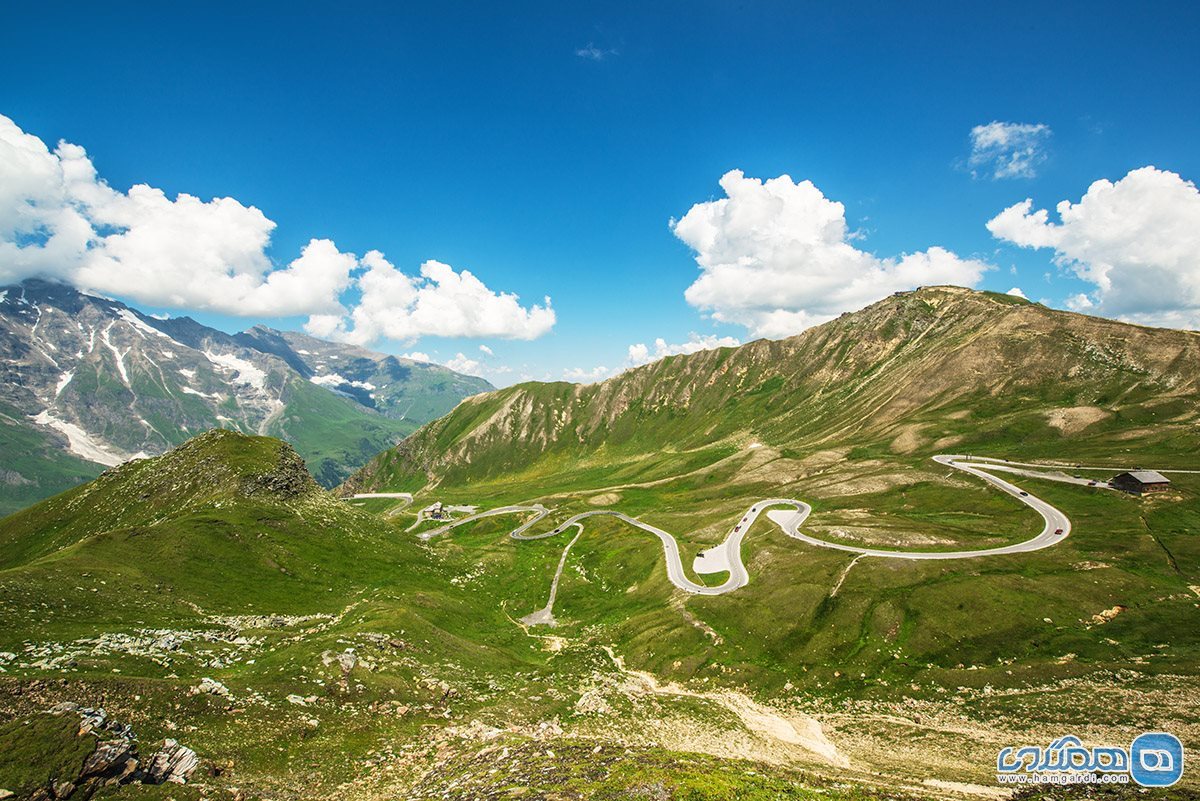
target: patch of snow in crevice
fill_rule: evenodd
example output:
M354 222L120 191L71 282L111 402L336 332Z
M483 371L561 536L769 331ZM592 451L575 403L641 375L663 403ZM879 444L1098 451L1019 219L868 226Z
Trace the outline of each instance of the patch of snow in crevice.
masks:
M121 309L117 311L117 315L132 326L144 337L147 334L158 336L176 344L180 344L167 334L150 325L128 309Z
M190 369L179 368L178 372L190 380L195 378L196 372L197 371Z
M165 358L170 359L174 359L176 355L174 352L164 350L160 353Z
M224 369L236 373L235 380L249 384L260 390L265 389L266 379L266 373L248 361L231 354L221 354L206 350L204 354L211 362Z
M2 303L6 300L8 293L7 289L3 291L0 291L0 303Z
M117 349L112 343L109 336L109 332L115 323L110 323L108 327L103 330L101 336L104 343L114 355L116 360L117 368L121 378L127 387L131 386L124 362L124 358L128 351L122 352Z
M36 423L53 428L67 437L70 451L84 459L111 467L128 460L130 457L94 438L78 425L54 417L48 409L32 418ZM131 458L143 458L140 454Z
M182 386L180 388L182 392L212 400L220 401L224 399L224 396L219 393L207 393L190 388L192 387Z
M74 374L74 371L65 371L60 377L56 386L55 397L58 397L73 378Z

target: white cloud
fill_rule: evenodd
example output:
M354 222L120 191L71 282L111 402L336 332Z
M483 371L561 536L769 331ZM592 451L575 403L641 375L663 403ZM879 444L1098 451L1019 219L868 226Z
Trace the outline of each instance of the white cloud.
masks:
M575 50L575 54L579 57L588 60L597 62L602 61L611 56L619 55L616 49L603 48L599 47L590 41L586 46Z
M84 290L169 308L212 311L241 316L310 316L305 329L313 335L365 344L383 337L409 342L421 336L488 336L531 340L549 331L556 319L549 301L524 309L513 294L493 291L472 274L432 260L425 263L415 278L395 269L378 251L371 251L360 261L354 254L341 252L329 239L312 239L291 263L278 268L266 254L276 224L256 208L227 197L206 201L184 193L171 200L162 190L141 183L122 193L101 180L84 148L61 141L52 152L38 137L25 133L10 119L0 115L0 284L35 276L64 280ZM340 298L356 281L362 293L361 303L348 313Z
M1028 298L1024 292L1018 287L1015 286L1008 290L1006 294L1028 300Z
M662 338L656 338L653 351L644 343L629 345L627 360L632 367L656 361L670 355L689 354L704 350L709 350L721 347L735 347L741 344L739 340L729 336L719 337L715 335L699 335L693 332L685 343L669 344Z
M557 320L549 298L544 298L544 305L521 306L518 295L492 291L469 271L456 272L450 265L431 260L421 265L419 276L410 276L397 269L378 251L370 251L361 260L367 271L356 280L362 297L346 319L316 318L306 327L310 332L319 331L321 336L358 344L367 344L382 338L411 343L421 336L466 337L485 337L532 340L548 332Z
M589 370L582 368L571 368L563 371L563 379L575 383L595 383L603 380L612 375L612 371L606 366L598 366Z
M485 344L479 344L479 350L483 353L489 356L494 356L494 351L490 347Z
M80 288L160 306L206 310L233 314L281 316L339 311L338 295L348 286L356 258L339 252L329 240L312 240L298 259L283 269L274 269L265 252L275 225L258 209L227 197L204 201L187 193L170 200L162 190L140 183L126 192L115 190L100 178L84 148L63 141L52 151L38 138L24 132L8 117L0 116L0 282L10 282L34 275L66 280Z
M418 351L412 351L414 352L400 354L402 358L406 358L414 361L425 362L433 362L433 359L426 353Z
M976 285L989 264L964 258L938 247L894 258L881 258L851 245L843 204L827 199L810 181L796 183L787 175L765 181L745 177L740 170L732 170L719 180L728 197L694 205L681 220L670 222L674 234L693 249L702 274L684 293L689 303L708 312L718 321L745 325L755 336L785 337L899 291L932 284Z
M994 179L1019 178L1032 178L1036 176L1038 166L1046 160L1045 146L1052 133L1048 125L993 121L989 124L975 126L970 132L971 148L968 163L972 176L987 175Z
M1031 198L1007 208L986 224L994 237L1025 247L1054 249L1054 261L1095 287L1089 295L1076 296L1068 302L1069 307L1145 324L1184 327L1200 327L1200 190L1177 174L1148 166L1132 171L1115 183L1103 179L1093 183L1077 204L1064 200L1056 206L1059 222L1052 222L1047 209L1034 210Z
M465 356L463 352L458 352L455 357L445 362L444 366L456 372L468 375L477 376L481 376L485 369L482 363Z
M1064 301L1067 308L1073 311L1080 312L1086 312L1092 309L1095 305L1089 297L1083 293L1079 293L1069 297Z

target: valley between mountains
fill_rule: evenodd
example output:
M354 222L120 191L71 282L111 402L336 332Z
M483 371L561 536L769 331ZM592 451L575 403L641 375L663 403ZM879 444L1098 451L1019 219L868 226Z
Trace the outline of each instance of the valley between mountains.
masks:
M899 799L1011 797L993 778L999 749L1074 733L1087 743L1123 743L1148 726L1169 728L1192 750L1200 741L1200 333L1139 327L1051 310L1016 298L943 286L900 294L791 338L668 358L594 385L530 383L470 396L371 458L331 492L315 481L299 447L249 432L213 429L152 458L129 461L0 521L0 745L10 753L0 786L22 797L207 798ZM168 739L193 753L197 763L182 785L146 782ZM1169 476L1166 491L1138 496L1107 486L1113 475L1135 467ZM130 774L79 766L103 747L137 755ZM1196 798L1195 778L1186 773L1180 787L1136 798Z

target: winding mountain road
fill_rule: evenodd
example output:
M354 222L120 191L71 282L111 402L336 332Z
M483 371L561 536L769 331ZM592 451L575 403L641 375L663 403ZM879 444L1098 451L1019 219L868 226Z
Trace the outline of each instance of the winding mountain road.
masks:
M386 511L383 516L390 518L400 513L413 503L414 497L412 493L404 492L395 492L393 493L359 493L351 496L351 500L374 499L398 499L405 502Z
M710 574L728 571L728 577L721 585L709 586L693 581L685 573L676 539L669 533L616 510L591 510L574 515L548 532L533 534L525 533L550 513L542 504L505 506L471 515L418 536L427 540L448 533L456 527L484 518L504 514L533 513L532 517L509 533L514 540L535 540L555 536L573 527L583 530L582 520L599 516L612 516L659 538L664 550L668 578L677 588L699 595L721 595L746 586L749 576L741 556L741 543L759 516L764 513L787 536L814 546L848 552L859 556L911 560L946 560L976 558L1031 552L1052 546L1064 540L1071 532L1071 521L1061 510L993 473L1000 472L1104 489L1112 489L1107 483L1075 478L1057 471L1045 472L1047 466L1006 462L1002 460L955 455L939 455L932 458L938 463L978 477L1036 511L1045 523L1037 535L1020 543L985 549L937 552L878 549L825 541L800 532L800 527L811 512L811 506L803 501L786 498L762 499L751 506L720 544L703 551L695 560L693 567L698 574ZM549 603L531 622L552 622L553 593L567 556L564 551Z

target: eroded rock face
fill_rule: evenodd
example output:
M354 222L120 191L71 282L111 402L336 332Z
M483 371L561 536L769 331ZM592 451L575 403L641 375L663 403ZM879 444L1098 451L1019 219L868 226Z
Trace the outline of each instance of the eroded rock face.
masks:
M161 784L167 782L185 784L199 764L199 758L193 750L181 745L172 739L166 739L162 748L151 757L145 771L145 782L152 784Z
M64 799L89 799L102 788L140 782L145 784L186 783L200 764L199 757L193 750L169 738L148 760L140 758L137 740L129 726L108 718L104 710L81 707L71 702L62 702L48 710L49 715L79 717L80 724L76 737L93 739L94 748L83 761L76 775L57 776L43 786L37 788L27 797L41 801L60 801Z
M96 749L84 762L80 772L80 778L99 778L114 783L119 783L132 776L138 766L138 753L136 744L123 738L99 743Z
M303 459L288 445L281 444L275 469L270 472L246 477L242 482L241 488L242 492L249 495L261 493L269 493L283 499L295 498L318 490L318 486L308 470Z

